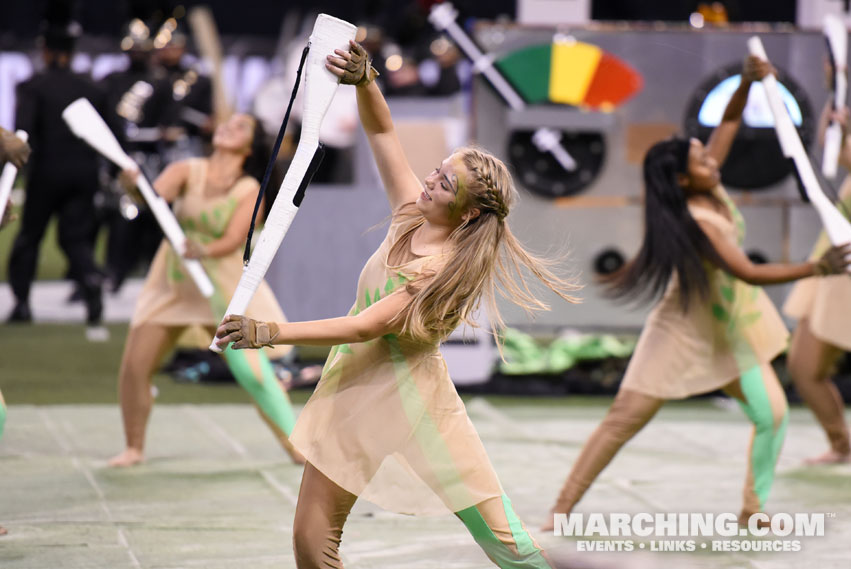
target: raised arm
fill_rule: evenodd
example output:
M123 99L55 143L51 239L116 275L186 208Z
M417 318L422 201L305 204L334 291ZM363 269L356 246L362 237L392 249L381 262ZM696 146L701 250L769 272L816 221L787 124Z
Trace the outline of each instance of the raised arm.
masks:
M832 248L817 262L791 263L778 263L756 264L752 262L742 250L725 239L718 228L711 223L698 219L698 224L709 239L724 266L720 267L742 281L755 285L779 284L818 275L835 274L841 273L848 265L847 257L851 251L851 244Z
M743 111L747 103L751 85L754 81L758 81L774 71L773 67L768 63L754 56L748 56L745 60L741 76L741 82L728 103L720 124L713 131L707 143L707 151L718 162L719 166L723 164L727 157L741 123Z
M371 67L366 53L360 45L353 41L349 51L335 50L335 54L328 56L326 67L341 79L341 83L356 85L359 115L375 159L392 211L404 204L415 201L423 189L422 183L413 172L405 155L393 124L389 107L380 90L374 80L375 74Z
M401 325L395 317L411 302L411 296L406 290L401 289L379 301L356 315L315 321L279 323L271 323L259 322L243 316L228 315L216 331L217 345L223 349L233 341L233 349L254 348L277 344L327 346L363 342L389 334L399 332Z

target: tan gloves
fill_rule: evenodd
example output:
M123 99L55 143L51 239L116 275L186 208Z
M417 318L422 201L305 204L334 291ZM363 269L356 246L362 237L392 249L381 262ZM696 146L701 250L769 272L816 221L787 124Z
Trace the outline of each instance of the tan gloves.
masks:
M272 341L280 334L279 326L273 322L260 322L240 315L229 315L217 329L216 336L220 340L216 343L222 348L226 347L228 343L233 342L232 349L242 349L249 348L256 349L262 347L273 347Z
M6 161L11 162L16 167L20 169L26 162L30 156L31 150L30 146L11 132L0 127L0 164Z
M187 237L184 244L185 249L182 257L189 259L201 259L208 256L208 252L204 244L198 242Z
M815 269L815 273L820 276L840 274L847 271L849 263L848 257L851 255L851 244L846 244L841 246L833 246L824 253L817 263Z
M372 82L379 74L377 70L373 67L366 51L361 45L354 41L350 41L350 48L348 52L341 50L335 50L335 56L328 56L328 67L335 75L339 77L342 84L361 86L365 86Z

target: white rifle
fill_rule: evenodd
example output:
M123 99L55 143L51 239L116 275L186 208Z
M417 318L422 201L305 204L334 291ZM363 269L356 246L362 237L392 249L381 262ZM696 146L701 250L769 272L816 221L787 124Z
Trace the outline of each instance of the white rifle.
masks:
M244 315L252 298L263 279L298 210L319 148L319 129L339 85L339 79L325 67L326 57L336 49L349 50L349 40L354 40L357 28L350 23L321 13L317 18L308 43L309 49L304 69L305 79L304 111L299 142L293 159L266 220L264 228L224 315ZM214 338L209 350L221 353Z
M831 83L832 105L834 111L841 111L846 105L847 88L848 84L847 69L847 30L842 20L832 15L826 15L823 30L827 44L833 75ZM842 146L842 127L837 120L831 120L825 131L822 165L822 172L828 178L836 177L840 151Z
M826 196L819 183L812 165L782 97L777 80L772 73L761 80L774 118L777 136L784 156L792 159L808 198L817 211L830 241L834 245L842 245L851 242L851 222L843 216L830 199ZM769 61L760 38L755 36L748 40L748 47L751 54L765 61Z
M114 135L100 115L87 99L81 98L73 102L63 111L62 116L73 133L123 170L133 169L138 171L139 167L123 150ZM182 261L187 271L204 297L209 298L214 294L214 286L198 259L184 259L186 237L168 204L153 188L144 175L140 172L136 181L139 190L157 221L165 236Z

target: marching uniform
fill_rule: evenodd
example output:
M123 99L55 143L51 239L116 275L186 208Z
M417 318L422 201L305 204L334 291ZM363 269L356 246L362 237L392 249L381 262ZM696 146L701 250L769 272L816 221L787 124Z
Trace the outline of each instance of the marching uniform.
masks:
M62 111L73 101L82 97L87 98L100 112L105 114L105 95L88 77L73 73L69 68L51 66L17 87L16 128L28 131L33 152L28 164L27 197L23 211L21 227L13 246L9 264L10 283L18 304L11 319L27 320L30 288L35 275L40 244L51 218L56 214L59 219L59 244L68 258L71 276L79 285L87 305L89 325L100 323L102 313L101 276L94 262L90 237L94 223L93 199L99 183L99 159L96 153L72 133L61 117Z

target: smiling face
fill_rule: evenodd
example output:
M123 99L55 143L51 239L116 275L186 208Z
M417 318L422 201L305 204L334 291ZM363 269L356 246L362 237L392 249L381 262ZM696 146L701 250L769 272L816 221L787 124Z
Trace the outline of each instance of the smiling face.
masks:
M720 183L720 171L719 166L715 158L710 155L706 147L698 140L693 137L690 141L688 157L687 174L681 174L680 183L687 193L705 193L711 190Z
M230 151L246 155L250 154L252 142L254 134L255 122L251 116L244 114L235 114L216 128L213 138L213 146L217 149Z
M463 163L460 155L456 153L444 160L441 165L428 175L425 179L422 192L416 203L418 209L429 222L436 225L457 226L467 217L467 202L468 194L466 190L467 170Z

